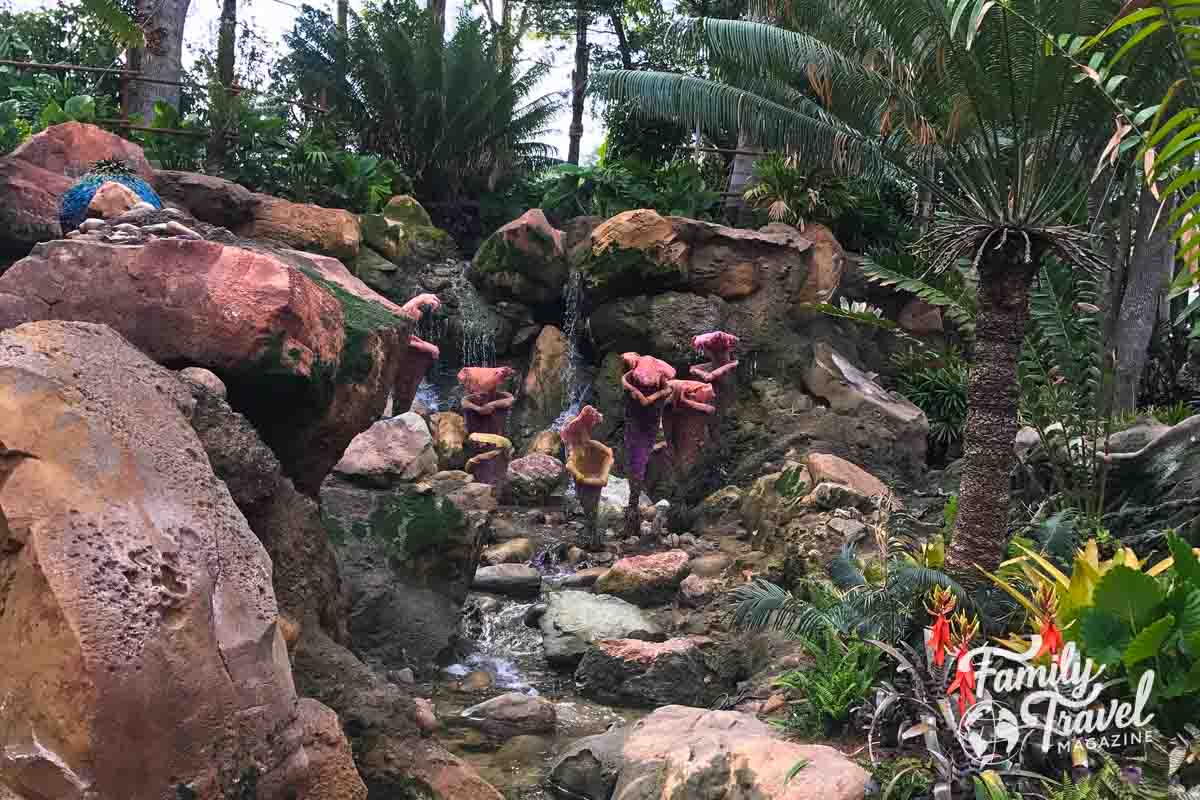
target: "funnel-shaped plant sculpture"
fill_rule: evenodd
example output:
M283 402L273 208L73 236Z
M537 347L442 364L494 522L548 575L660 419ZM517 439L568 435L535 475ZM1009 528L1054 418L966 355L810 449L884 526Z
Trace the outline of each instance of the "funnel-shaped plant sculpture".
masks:
M419 386L430 366L437 361L440 352L437 346L414 335L410 335L405 356L398 373L393 391L393 405L394 413L403 413L409 411ZM425 309L436 311L442 305L434 294L420 294L410 300L401 307L402 313L415 322L419 321Z
M675 376L675 370L668 364L656 358L629 352L622 355L628 370L621 376L622 387L626 393L625 416L625 439L627 476L630 484L630 499L625 514L625 536L636 536L639 532L639 500L646 477L647 464L661 424L662 410L671 393L669 383Z
M514 402L514 397L511 393L500 390L500 386L516 373L511 367L465 367L458 372L458 381L464 388L464 395L461 403L468 433L503 434L507 418Z
M599 524L599 503L603 489L607 484L614 461L613 450L600 442L591 438L592 430L603 420L603 416L592 406L586 404L577 416L565 424L559 436L568 450L566 468L574 480L576 492L584 511L590 545L593 550L599 550L604 543Z
M709 360L703 364L691 366L690 374L702 381L712 384L723 405L733 397L733 379L739 363L733 356L739 340L737 336L721 331L714 331L693 337L693 347L704 354Z
M507 473L513 448L511 441L504 436L486 433L473 433L468 437L467 446L472 455L466 464L466 471L478 481L493 487L498 497L502 494L507 478Z
M663 428L676 476L681 477L696 465L703 447L708 440L708 423L717 410L714 404L716 396L713 386L708 382L687 380L671 380L669 384L671 396L664 413Z

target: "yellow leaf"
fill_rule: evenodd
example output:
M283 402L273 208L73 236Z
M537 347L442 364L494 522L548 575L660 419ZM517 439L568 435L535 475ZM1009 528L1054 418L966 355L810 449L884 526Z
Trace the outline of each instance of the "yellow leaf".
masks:
M1070 581L1068 576L1039 554L1017 542L1016 546L1023 551L1043 569L1057 583L1065 589L1069 586Z

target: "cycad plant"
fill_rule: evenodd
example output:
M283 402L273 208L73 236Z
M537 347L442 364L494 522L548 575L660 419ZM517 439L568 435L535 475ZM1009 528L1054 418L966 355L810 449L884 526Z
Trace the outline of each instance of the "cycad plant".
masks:
M1018 406L1017 363L1027 317L1029 289L1043 262L1052 256L1081 268L1099 267L1087 230L1072 223L1082 219L1087 164L1101 149L1106 136L1097 122L1107 101L1091 81L1077 81L1078 66L1047 45L1047 32L1093 32L1109 24L1116 5L1100 0L950 0L831 0L819 3L782 1L757 11L780 24L695 18L684 26L708 54L716 78L620 70L600 74L597 83L608 97L636 104L641 112L714 128L740 129L765 146L790 149L817 163L868 175L899 174L917 185L938 210L919 246L937 272L967 258L979 274L975 359L971 371L960 515L950 550L950 565L965 576L972 562L995 566L1002 559L1008 496L1005 476L1011 467Z
M309 10L286 40L293 50L287 64L301 93L315 97L323 91L344 121L359 149L391 159L411 178L420 197L454 202L470 191L481 193L509 173L546 166L553 149L537 140L547 129L560 103L555 95L533 96L534 89L550 67L540 62L519 75L499 61L496 43L485 33L482 22L462 15L450 40L443 41L439 28L410 1L368 5L352 23L345 46L347 69L344 83L333 78L343 39L328 16Z

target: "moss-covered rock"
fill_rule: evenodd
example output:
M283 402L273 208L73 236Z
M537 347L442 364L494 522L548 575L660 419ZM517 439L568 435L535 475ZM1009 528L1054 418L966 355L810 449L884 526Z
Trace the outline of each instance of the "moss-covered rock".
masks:
M434 226L428 214L416 200L408 196L395 196L382 213L361 215L360 220L363 239L369 247L392 263L402 267L419 265L452 257L455 253L455 244L448 233Z
M529 305L538 305L557 301L567 280L568 270L562 231L552 227L540 209L531 209L519 218L504 225L484 242L474 260L469 276L477 288L491 300L512 300Z
M640 209L622 213L602 223L592 231L590 251L584 249L579 257L579 267L583 270L585 287L589 295L598 301L629 294L644 294L683 285L687 279L687 267L691 248L675 231L670 220L649 209Z

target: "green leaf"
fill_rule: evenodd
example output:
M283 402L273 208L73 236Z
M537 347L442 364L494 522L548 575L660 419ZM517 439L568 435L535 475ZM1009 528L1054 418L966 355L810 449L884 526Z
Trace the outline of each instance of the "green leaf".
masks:
M50 100L42 110L39 118L39 122L42 128L45 128L68 121L62 109L56 101Z
M785 785L791 781L794 777L807 767L811 762L807 759L801 758L791 767L785 777L784 783Z
M1172 568L1180 580L1195 587L1200 590L1200 562L1190 544L1176 534L1168 536L1168 543L1174 562Z
M1164 600L1162 588L1153 577L1124 565L1109 568L1096 588L1093 600L1095 609L1114 615L1133 630L1140 630L1156 617L1156 611Z
M81 122L86 122L94 120L96 116L96 100L90 95L77 95L68 99L64 107L64 112L71 120Z
M1094 608L1086 609L1080 616L1079 643L1083 655L1102 665L1115 665L1121 662L1123 654L1132 637L1128 626L1115 616Z
M1132 640L1122 656L1122 660L1127 669L1145 660L1155 657L1175 626L1175 616L1168 614L1142 630Z

